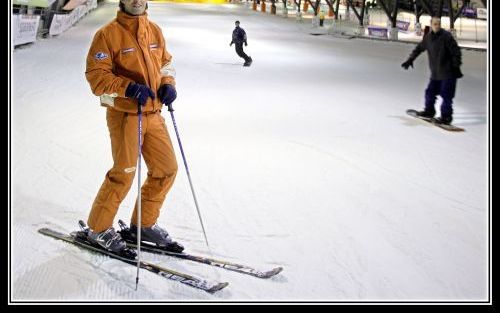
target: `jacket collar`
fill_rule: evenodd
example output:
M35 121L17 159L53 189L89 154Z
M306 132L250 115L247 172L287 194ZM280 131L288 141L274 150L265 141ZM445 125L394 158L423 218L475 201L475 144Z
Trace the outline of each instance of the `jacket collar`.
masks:
M148 16L146 11L143 15L134 16L126 13L121 10L118 10L116 20L125 28L135 34L136 34L139 27L139 25L147 25L148 23Z
M437 32L435 32L431 31L431 34L435 37L437 37L443 34L443 29L441 29Z

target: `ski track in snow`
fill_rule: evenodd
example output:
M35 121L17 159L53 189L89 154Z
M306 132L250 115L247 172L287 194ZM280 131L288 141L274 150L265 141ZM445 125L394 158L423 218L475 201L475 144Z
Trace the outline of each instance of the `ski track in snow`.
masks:
M38 234L38 228L48 227L67 232L77 229L77 220L86 219L92 201L112 160L104 110L92 94L84 76L86 54L95 31L114 17L117 3L106 3L61 35L13 51L12 158L12 300L151 300L155 301L275 299L280 300L466 300L487 298L486 107L486 53L463 50L464 78L459 81L455 105L455 123L466 128L466 133L452 134L405 116L406 108L421 108L428 76L427 57L423 54L415 63L415 70L401 71L400 65L414 45L308 35L307 25L299 25L292 19L268 16L238 5L150 4L149 15L162 28L177 71L176 116L214 256L262 268L284 265L283 273L266 281L186 261L145 253L143 258L170 268L231 283L224 291L211 295L142 270L139 291L135 291L135 268ZM160 222L194 254L207 254L179 151L180 173L165 203ZM235 19L239 19L249 36L247 51L255 63L246 69L228 45ZM136 193L135 182L116 217L129 221ZM164 113L172 140L178 149L169 115Z

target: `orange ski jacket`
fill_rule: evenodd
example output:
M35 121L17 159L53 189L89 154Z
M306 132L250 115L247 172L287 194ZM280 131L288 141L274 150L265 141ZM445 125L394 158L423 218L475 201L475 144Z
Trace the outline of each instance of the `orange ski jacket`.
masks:
M115 19L97 31L90 47L86 62L86 77L94 94L100 96L101 104L119 111L133 113L137 113L137 103L135 99L125 98L125 91L131 82L147 85L156 93L160 86L164 84L170 84L175 86L174 71L171 63L172 57L166 50L165 41L160 28L148 19L147 14L136 16L129 15L119 10ZM152 112L160 110L163 105L157 96L155 100L149 99L143 108L143 112Z

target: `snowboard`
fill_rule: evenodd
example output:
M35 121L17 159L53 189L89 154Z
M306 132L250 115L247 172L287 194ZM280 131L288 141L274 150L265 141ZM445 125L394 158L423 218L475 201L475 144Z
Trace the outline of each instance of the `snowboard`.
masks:
M438 127L445 130L453 132L461 132L465 131L465 129L451 124L448 125L439 123L437 121L435 118L431 118L421 117L417 115L417 111L412 109L410 109L406 111L407 114L413 117L429 123L430 124Z

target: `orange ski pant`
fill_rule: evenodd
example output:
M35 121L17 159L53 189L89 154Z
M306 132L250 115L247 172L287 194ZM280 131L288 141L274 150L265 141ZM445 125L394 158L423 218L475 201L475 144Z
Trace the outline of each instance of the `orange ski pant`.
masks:
M138 115L119 111L108 107L106 116L111 142L113 166L107 173L103 183L94 201L88 220L88 225L94 232L100 232L107 229L113 225L113 221L120 204L130 190L136 171L138 155ZM143 227L151 227L157 220L164 200L175 179L178 168L172 143L166 127L165 122L159 111L142 114L142 154L148 170L146 180L141 188L142 204L142 216L141 223ZM132 224L137 225L137 202L131 218Z

